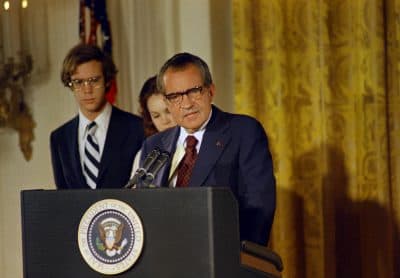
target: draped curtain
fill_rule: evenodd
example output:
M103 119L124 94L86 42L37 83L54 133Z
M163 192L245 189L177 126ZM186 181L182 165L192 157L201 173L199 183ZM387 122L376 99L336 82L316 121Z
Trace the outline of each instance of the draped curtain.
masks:
M283 277L399 277L400 245L399 235L400 219L400 45L400 0L233 0L234 66L235 78L234 83L236 112L252 115L261 121L268 133L277 181L277 209L270 241L271 247L281 255L285 268Z

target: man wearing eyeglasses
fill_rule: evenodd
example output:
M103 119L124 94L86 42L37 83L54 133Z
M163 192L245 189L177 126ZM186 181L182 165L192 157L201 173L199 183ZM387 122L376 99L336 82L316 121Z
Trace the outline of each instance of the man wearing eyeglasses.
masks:
M268 240L274 216L275 206L275 183L271 155L269 150L267 137L261 124L256 120L248 116L227 113L222 111L211 103L216 92L208 66L201 58L188 53L180 53L169 59L162 67L158 75L157 83L159 91L164 94L164 98L169 110L178 126L167 130L146 139L142 148L142 163L150 152L157 147L170 152L173 156L170 162L161 169L153 182L156 186L182 187L207 186L220 186L229 187L237 198L239 206L240 232L241 240L248 240L265 245Z
M70 89L79 107L78 115L51 133L50 140L53 171L57 189L97 188L119 188L124 186L129 179L131 169L134 158L144 139L144 133L141 119L133 114L123 111L108 103L106 96L112 81L115 77L117 70L111 58L96 46L83 44L79 44L70 50L64 60L61 75L61 79L64 85Z

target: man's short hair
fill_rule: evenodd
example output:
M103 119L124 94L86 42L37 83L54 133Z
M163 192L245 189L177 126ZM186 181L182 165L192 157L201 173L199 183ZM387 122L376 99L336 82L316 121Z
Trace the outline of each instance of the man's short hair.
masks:
M179 70L185 70L188 66L192 65L196 66L199 70L202 76L204 86L209 86L213 83L211 74L208 66L204 60L199 57L189 53L183 52L185 53L179 53L170 58L161 68L157 76L157 87L158 91L164 94L165 90L163 79L165 73L168 69Z
M64 59L61 74L61 80L64 85L68 87L71 81L71 77L74 73L79 65L86 63L93 60L100 62L102 64L102 68L104 79L106 86L106 91L108 91L110 81L114 79L117 72L118 72L116 67L111 57L107 54L102 51L98 46L80 43L71 49L70 50Z

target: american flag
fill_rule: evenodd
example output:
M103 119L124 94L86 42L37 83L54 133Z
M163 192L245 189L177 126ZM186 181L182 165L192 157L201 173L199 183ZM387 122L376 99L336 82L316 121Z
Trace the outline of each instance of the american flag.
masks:
M80 38L81 42L89 44L95 44L102 48L104 52L112 56L112 42L110 26L108 19L106 5L106 0L80 0L80 7L79 30ZM107 98L110 103L114 103L115 101L117 91L116 80L112 80L110 89L107 94Z

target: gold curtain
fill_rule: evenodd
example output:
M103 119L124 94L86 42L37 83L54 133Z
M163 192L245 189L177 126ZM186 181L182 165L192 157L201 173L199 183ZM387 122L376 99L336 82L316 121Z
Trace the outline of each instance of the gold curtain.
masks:
M281 255L285 268L282 277L364 277L399 277L400 247L399 235L400 217L400 32L400 0L233 0L234 60L235 82L235 112L253 115L262 122L269 136L277 181L277 209L270 242L271 247Z

